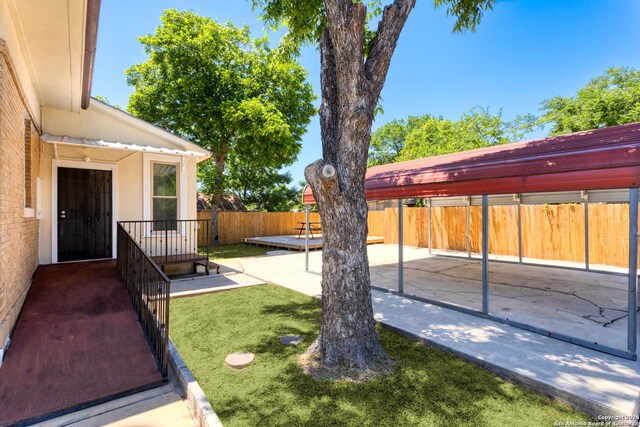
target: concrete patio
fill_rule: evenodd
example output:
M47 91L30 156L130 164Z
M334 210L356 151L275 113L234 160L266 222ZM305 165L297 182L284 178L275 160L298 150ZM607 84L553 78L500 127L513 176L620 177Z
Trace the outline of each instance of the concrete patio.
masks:
M567 402L591 415L637 415L640 409L640 363L599 352L475 316L379 291L373 290L374 315L382 323L420 340L455 353L485 367L506 378L527 384L546 394ZM491 264L491 311L506 313L509 318L541 327L560 328L561 332L573 334L589 333L594 340L615 343L619 348L626 333L626 320L612 315L622 310L620 301L624 277L554 268L495 263ZM405 291L446 300L451 303L476 307L479 273L478 261L428 256L426 249L405 247ZM245 274L313 296L321 295L321 252L310 252L310 272L304 272L304 253L251 258L241 262ZM395 288L397 281L397 245L375 245L368 248L373 285Z
M530 325L556 333L577 337L617 349L627 349L627 276L558 268L499 262L489 262L489 290L490 312L494 316ZM482 269L480 260L428 254L428 250L424 248L404 247L404 293L477 310L482 309ZM397 245L385 245L385 249L369 250L372 285L398 291ZM557 263L564 267L571 267L566 263Z

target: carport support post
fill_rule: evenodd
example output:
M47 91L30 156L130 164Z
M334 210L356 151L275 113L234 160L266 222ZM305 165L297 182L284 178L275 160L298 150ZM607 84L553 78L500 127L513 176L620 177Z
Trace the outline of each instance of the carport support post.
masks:
M428 241L429 255L433 254L432 253L432 233L431 229L432 219L432 207L431 198L427 198L428 214Z
M305 216L306 220L305 229L306 229L305 234L305 272L309 272L309 227L310 209L309 204L305 205Z
M470 195L467 199L466 204L467 202L466 209L466 226L465 237L468 255L468 258L471 259L471 255L470 234L470 219L471 201L471 197Z
M482 310L483 314L488 314L489 310L489 303L488 299L489 295L488 268L488 196L483 194L482 199Z
M589 204L588 191L583 191L582 195L584 210L585 237L585 268L587 271L590 269L589 264Z
M629 353L636 354L637 346L637 307L638 303L637 298L637 279L638 235L638 188L632 188L629 194L629 263L628 286L628 349Z
M522 228L521 205L521 196L519 193L518 195L514 195L514 197L518 203L517 208L517 217L518 237L518 251L519 263L522 264Z
M398 199L398 262L398 291L403 294L403 199Z

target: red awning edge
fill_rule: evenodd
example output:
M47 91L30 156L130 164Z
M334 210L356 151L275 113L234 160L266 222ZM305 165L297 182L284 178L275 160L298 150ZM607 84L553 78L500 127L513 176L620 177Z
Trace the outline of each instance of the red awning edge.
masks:
M376 200L421 197L436 197L588 190L634 188L639 186L640 176L640 122L630 124L491 147L451 154L372 167L368 169L365 180L366 200ZM302 199L305 204L316 203L308 184L303 191Z

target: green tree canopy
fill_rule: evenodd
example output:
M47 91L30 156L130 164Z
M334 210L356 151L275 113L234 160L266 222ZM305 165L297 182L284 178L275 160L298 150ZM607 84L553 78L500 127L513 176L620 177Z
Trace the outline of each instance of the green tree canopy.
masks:
M297 45L305 43L312 44L318 44L327 23L326 9L324 0L248 0L253 3L254 7L263 10L262 17L272 28L277 29L283 24L289 29L285 41ZM456 19L453 29L454 32L463 32L467 30L475 31L476 27L480 22L485 12L493 9L495 0L434 0L434 7L446 7L446 14ZM366 6L366 17L368 22L372 22L384 12L384 5L382 0L352 0L352 2ZM365 38L368 44L365 53L369 52L369 47L378 33L367 25L364 29L367 33Z
M109 98L99 95L94 95L93 98L110 106L122 111L125 111L125 109L118 105L117 104L113 104L109 99Z
M284 212L289 211L296 207L301 197L301 189L291 184L293 180L290 173L282 173L276 168L262 168L258 169L240 164L229 164L229 171L228 188L230 193L237 194L243 201L249 210L276 212Z
M578 90L574 97L556 97L543 101L541 110L545 112L540 120L544 124L551 124L550 134L555 135L612 126L640 121L640 71L626 67L619 68L609 68L604 74L593 79L584 87Z
M487 109L473 109L455 121L428 115L419 117L411 116L407 119L394 119L372 133L369 154L369 166L444 154L521 140L536 129L551 124L549 135L555 135L612 126L640 121L640 71L625 67L608 69L604 74L593 79L572 97L556 97L543 101L542 106L543 115L539 119L530 114L517 117L514 121L508 122L502 120L502 113L490 114Z
M369 166L458 152L521 140L537 126L536 118L532 115L520 116L511 122L503 121L501 112L497 114L491 114L487 109L475 108L464 114L457 120L452 120L426 115L419 117L411 116L406 120L393 120L372 133L369 157Z
M371 166L395 162L401 158L401 154L405 146L407 136L420 127L430 116L424 116L420 117L414 116L410 116L406 119L395 119L387 123L372 133L369 151L368 165Z
M221 24L190 11L182 12L169 8L161 15L161 24L153 33L139 38L148 57L146 61L131 67L126 71L127 82L135 89L129 100L128 110L133 114L166 129L211 151L213 155L212 161L201 165L198 176L204 193L216 200L225 190L226 161L242 158L242 163L256 170L263 168L276 169L294 162L301 148L301 139L311 118L316 112L312 103L315 98L311 85L306 81L307 72L285 49L270 49L267 38L252 40L247 26L237 27L231 23Z

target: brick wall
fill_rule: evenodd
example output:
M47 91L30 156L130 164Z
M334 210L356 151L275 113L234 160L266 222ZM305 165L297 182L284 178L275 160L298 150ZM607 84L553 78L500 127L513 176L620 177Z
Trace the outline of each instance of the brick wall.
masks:
M35 217L36 199L36 178L39 173L39 136L13 73L10 56L5 52L0 53L0 351L17 318L29 288L33 274L38 264L38 222Z

